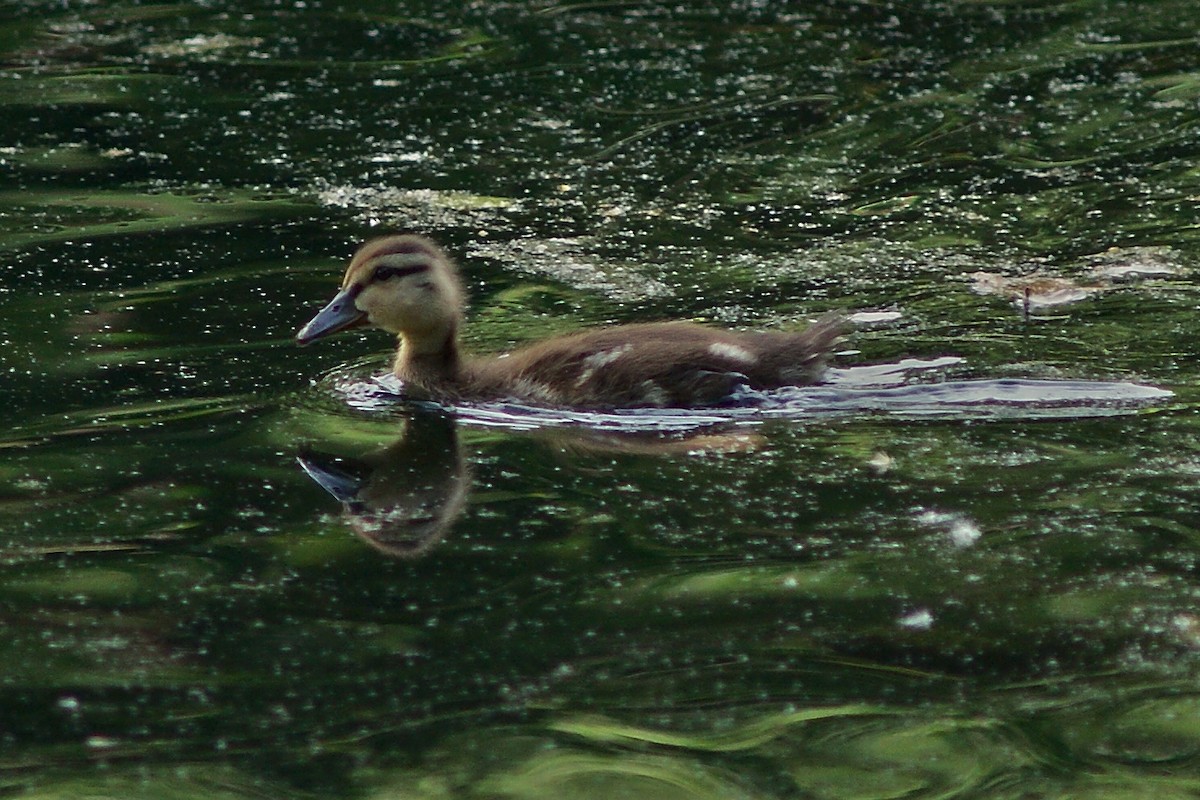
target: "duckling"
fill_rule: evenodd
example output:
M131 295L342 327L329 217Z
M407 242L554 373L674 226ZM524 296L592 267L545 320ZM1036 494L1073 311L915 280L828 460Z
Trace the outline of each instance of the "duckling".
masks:
M842 332L841 319L828 315L803 332L738 332L683 322L629 324L589 330L547 340L492 358L465 357L458 344L465 295L455 263L435 242L416 234L386 236L364 244L351 259L338 294L295 336L302 345L338 331L369 324L397 335L400 342L392 370L412 395L444 402L508 399L540 405L582 408L659 407L692 407L719 404L741 387L767 389L819 381L827 352Z

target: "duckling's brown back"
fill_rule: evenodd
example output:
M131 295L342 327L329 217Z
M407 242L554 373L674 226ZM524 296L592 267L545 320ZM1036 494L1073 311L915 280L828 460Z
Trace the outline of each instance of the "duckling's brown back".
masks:
M761 389L811 382L819 378L826 353L841 331L840 322L830 317L802 332L751 333L723 330L690 323L663 323L620 326L585 332L540 343L506 356L471 364L471 395L506 396L537 403L583 407L680 407L718 404L742 384Z

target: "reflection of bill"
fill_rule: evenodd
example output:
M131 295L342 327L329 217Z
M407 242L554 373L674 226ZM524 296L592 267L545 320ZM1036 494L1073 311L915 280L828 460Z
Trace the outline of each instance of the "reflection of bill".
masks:
M384 554L402 558L420 557L443 537L460 513L467 497L470 478L460 450L454 419L444 414L419 410L408 419L403 436L390 446L361 458L347 459L310 451L302 452L298 457L299 464L309 476L342 503L347 521L358 536Z
M355 533L378 551L399 558L421 557L444 537L464 508L472 478L459 444L454 416L414 406L401 438L386 448L355 458L338 457L306 449L297 458L305 473L343 504L344 516ZM711 426L687 432L607 432L583 428L543 430L533 434L553 451L568 459L595 453L679 456L697 452L737 452L757 449L763 441L760 434L742 429Z

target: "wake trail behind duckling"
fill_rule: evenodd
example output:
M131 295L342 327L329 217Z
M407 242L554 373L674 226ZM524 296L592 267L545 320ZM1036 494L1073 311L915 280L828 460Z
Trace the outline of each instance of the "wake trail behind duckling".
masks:
M916 419L1076 419L1128 414L1169 401L1175 394L1167 389L1125 381L1063 380L1011 378L938 381L923 380L919 375L962 363L956 356L928 360L906 359L893 363L829 370L823 384L766 390L740 389L719 406L700 408L649 408L590 410L542 407L503 401L436 406L452 412L463 425L524 430L577 425L601 430L639 432L676 432L730 423L751 424L770 419L808 419L873 414ZM345 374L333 377L333 388L351 408L366 412L393 410L398 402L434 404L405 398L402 383L389 374L369 379Z

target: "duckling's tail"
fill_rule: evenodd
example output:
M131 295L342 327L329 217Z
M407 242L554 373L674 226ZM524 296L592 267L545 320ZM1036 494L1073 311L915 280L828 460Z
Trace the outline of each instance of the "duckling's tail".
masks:
M823 374L830 352L849 328L848 319L838 312L830 312L820 317L808 328L800 332L780 334L788 339L777 351L779 360L777 368L783 385L798 385L818 382Z

